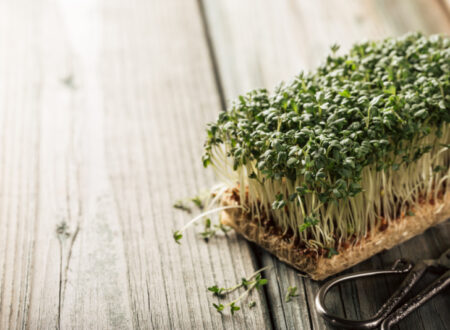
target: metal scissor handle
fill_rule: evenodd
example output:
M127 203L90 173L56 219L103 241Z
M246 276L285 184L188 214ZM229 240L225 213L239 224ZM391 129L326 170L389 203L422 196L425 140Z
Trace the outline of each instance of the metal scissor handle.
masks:
M391 269L387 270L364 271L346 275L340 276L326 283L318 292L315 299L316 308L319 314L332 325L340 328L361 329L371 329L381 325L382 330L390 329L390 327L437 294L450 286L450 248L437 259L431 260L423 260L419 262L414 266L411 262L404 259L398 259L394 264ZM325 298L328 291L336 284L351 279L382 274L400 274L402 273L408 273L408 274L395 292L383 305L373 317L367 320L348 320L328 313L325 307ZM415 297L405 303L391 314L394 309L423 275L428 268L433 268L446 269L445 273L423 290Z
M423 290L416 296L405 303L401 306L394 312L386 317L381 324L380 330L389 330L391 326L399 321L426 302L434 296L446 288L450 286L450 270L448 270L436 280Z
M364 271L343 275L331 280L323 285L319 290L315 298L316 312L332 325L339 328L356 329L371 329L377 327L395 307L407 293L414 284L418 281L425 271L427 267L419 267L416 272L409 272L413 269L413 263L405 259L398 259L389 270L376 270ZM403 283L391 297L379 310L373 317L367 320L350 320L333 315L326 310L325 303L325 298L327 293L334 285L347 280L383 274L398 274L409 273Z

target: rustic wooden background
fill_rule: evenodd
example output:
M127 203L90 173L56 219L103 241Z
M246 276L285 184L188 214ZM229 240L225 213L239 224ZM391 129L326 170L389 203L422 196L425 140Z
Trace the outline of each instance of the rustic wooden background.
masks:
M103 329L110 328L201 329L323 329L327 327L313 309L313 298L319 284L298 276L296 272L234 234L227 238L219 237L206 244L196 236L195 230L186 233L181 246L173 244L172 231L188 221L190 216L172 208L174 200L193 194L216 182L211 172L203 169L200 161L205 125L237 95L255 87L273 87L278 81L289 79L301 70L315 68L335 41L347 49L353 42L366 38L381 38L418 30L428 33L450 33L450 6L447 0L314 0L126 0L0 0L0 329ZM331 294L330 303L338 314L363 319L371 315L393 291L401 279L392 277L360 281L344 285ZM205 289L214 283L229 285L266 264L273 268L265 273L270 284L252 298L258 303L251 311L245 307L234 316L218 314L210 305L216 300ZM447 222L392 250L378 255L354 269L385 268L400 256L415 259L438 256L449 243L450 226ZM450 298L448 292L434 299L399 324L398 329L450 329ZM287 304L284 300L287 286L298 286L300 295Z

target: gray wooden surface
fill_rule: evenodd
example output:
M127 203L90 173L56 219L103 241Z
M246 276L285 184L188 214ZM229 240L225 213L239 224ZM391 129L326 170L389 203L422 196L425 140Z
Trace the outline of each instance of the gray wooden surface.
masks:
M326 329L325 323L314 313L313 298L319 284L298 276L294 270L232 233L227 238L219 237L206 244L196 236L197 228L186 233L180 247L173 243L172 231L188 221L190 216L171 208L174 200L193 194L216 183L212 173L203 169L200 161L205 125L238 94L257 87L273 88L279 81L288 79L301 70L314 68L326 54L330 45L337 42L345 49L362 38L378 38L418 30L428 33L450 33L450 15L448 1L438 0L349 1L173 0L167 1L71 0L0 0L0 329L124 329L128 328L221 329ZM343 285L331 294L330 306L346 317L365 318L372 314L393 291L401 279L392 277L366 280ZM273 267L265 273L270 285L252 297L258 304L251 310L245 307L233 317L218 314L210 305L216 300L205 289L211 284L232 285L254 270L267 265ZM450 226L447 222L400 246L376 256L348 271L387 267L399 256L417 259L438 256L449 244ZM448 329L450 324L450 299L447 291L400 323L396 329ZM300 295L287 304L284 300L287 287L298 286Z

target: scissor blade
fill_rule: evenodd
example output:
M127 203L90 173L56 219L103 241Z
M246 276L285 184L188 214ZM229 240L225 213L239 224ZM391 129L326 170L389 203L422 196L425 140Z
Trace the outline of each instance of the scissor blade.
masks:
M424 304L433 297L438 294L445 289L450 286L450 270L448 270L436 280L423 290L416 296L405 303L401 306L395 311L386 318L382 322L380 330L387 330L391 329L391 326L398 322L415 310Z

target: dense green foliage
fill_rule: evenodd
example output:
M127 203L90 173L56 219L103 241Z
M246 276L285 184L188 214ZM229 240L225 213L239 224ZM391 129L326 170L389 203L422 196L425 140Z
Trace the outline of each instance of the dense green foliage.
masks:
M228 111L221 113L217 121L209 126L204 165L208 165L213 159L212 151L214 146L225 145L227 154L234 161L234 170L253 161L257 170L247 174L257 181L286 178L294 182L298 177L302 177L302 183L289 197L279 193L272 206L279 209L299 195L315 192L322 203L354 196L361 191L361 176L364 166L374 165L378 171L389 168L396 170L403 165L415 161L432 149L432 145L411 144L411 140L418 140L430 134L441 135L443 129L450 121L450 38L438 36L426 37L419 34L410 34L402 38L356 44L346 55L337 55L335 46L325 63L312 73L301 73L289 84L281 84L271 95L264 89L255 90L239 98Z

